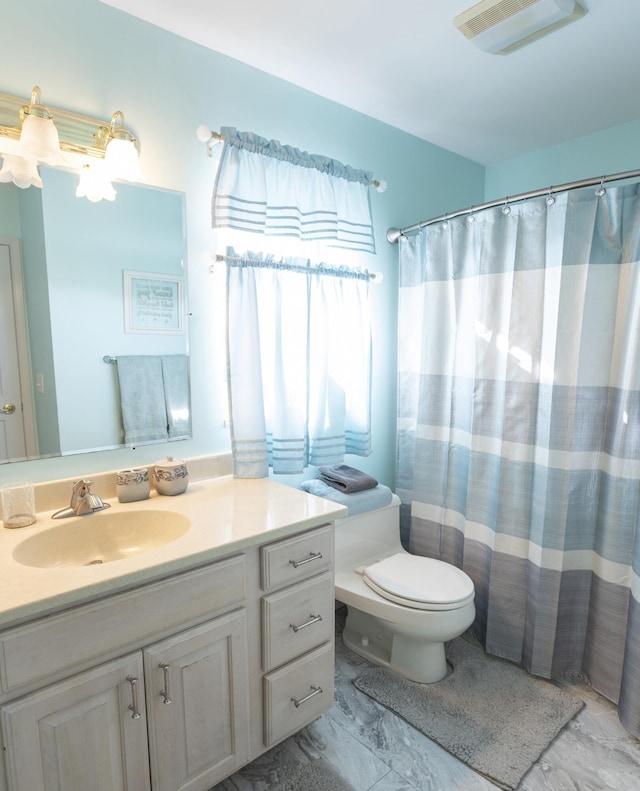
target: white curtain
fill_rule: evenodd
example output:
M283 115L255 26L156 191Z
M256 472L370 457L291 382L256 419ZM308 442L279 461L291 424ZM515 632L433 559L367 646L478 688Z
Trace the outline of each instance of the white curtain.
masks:
M369 190L373 182L371 173L356 169L324 156L310 154L251 133L239 132L229 126L220 131L225 140L214 188L212 202L212 227L233 229L279 239L294 238L307 242L323 242L328 246L357 251L375 253L375 248Z
M238 257L231 248L227 252L227 359L232 450L235 477L266 477L271 466L274 473L301 473L306 466L342 463L346 454L365 456L371 453L370 401L371 379L371 338L368 293L368 273L322 265L312 266L306 258L275 261L272 257L248 253Z

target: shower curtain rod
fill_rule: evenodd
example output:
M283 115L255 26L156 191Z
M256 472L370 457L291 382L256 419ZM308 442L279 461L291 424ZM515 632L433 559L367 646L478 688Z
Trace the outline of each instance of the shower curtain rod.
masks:
M411 232L416 231L433 224L482 210L542 196L550 196L554 193L597 185L602 185L609 182L633 178L640 178L640 169L576 181L518 194L442 215L401 229L391 227L387 230L386 239L392 244L397 243L399 238Z

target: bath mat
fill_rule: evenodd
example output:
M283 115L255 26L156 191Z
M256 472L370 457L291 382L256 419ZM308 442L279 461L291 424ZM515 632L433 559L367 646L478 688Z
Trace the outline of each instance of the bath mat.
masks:
M430 685L411 682L388 670L377 667L366 671L353 682L357 688L398 715L476 771L504 789L516 789L525 774L564 727L585 705L550 682L536 678L510 662L485 655L483 650L458 637L447 646L447 657L454 670L443 681Z
M275 786L271 791L355 791L352 786L340 777L331 766L331 765L322 759L318 759L302 766L295 770L283 781Z

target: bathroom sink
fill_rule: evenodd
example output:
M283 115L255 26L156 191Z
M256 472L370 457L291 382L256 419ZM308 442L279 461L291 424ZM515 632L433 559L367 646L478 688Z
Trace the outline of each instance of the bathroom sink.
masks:
M95 565L135 556L172 542L188 531L191 525L190 520L181 514L159 510L142 510L138 511L109 511L78 517L62 524L58 524L26 539L16 546L13 552L13 558L22 565L44 568Z

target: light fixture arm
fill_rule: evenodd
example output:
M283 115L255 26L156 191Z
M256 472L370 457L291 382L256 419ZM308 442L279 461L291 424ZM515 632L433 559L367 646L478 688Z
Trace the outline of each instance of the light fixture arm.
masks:
M21 124L27 115L48 119L52 119L53 117L50 111L46 107L42 105L41 98L41 90L38 86L34 86L32 90L30 102L29 105L22 106L20 113L20 118Z

